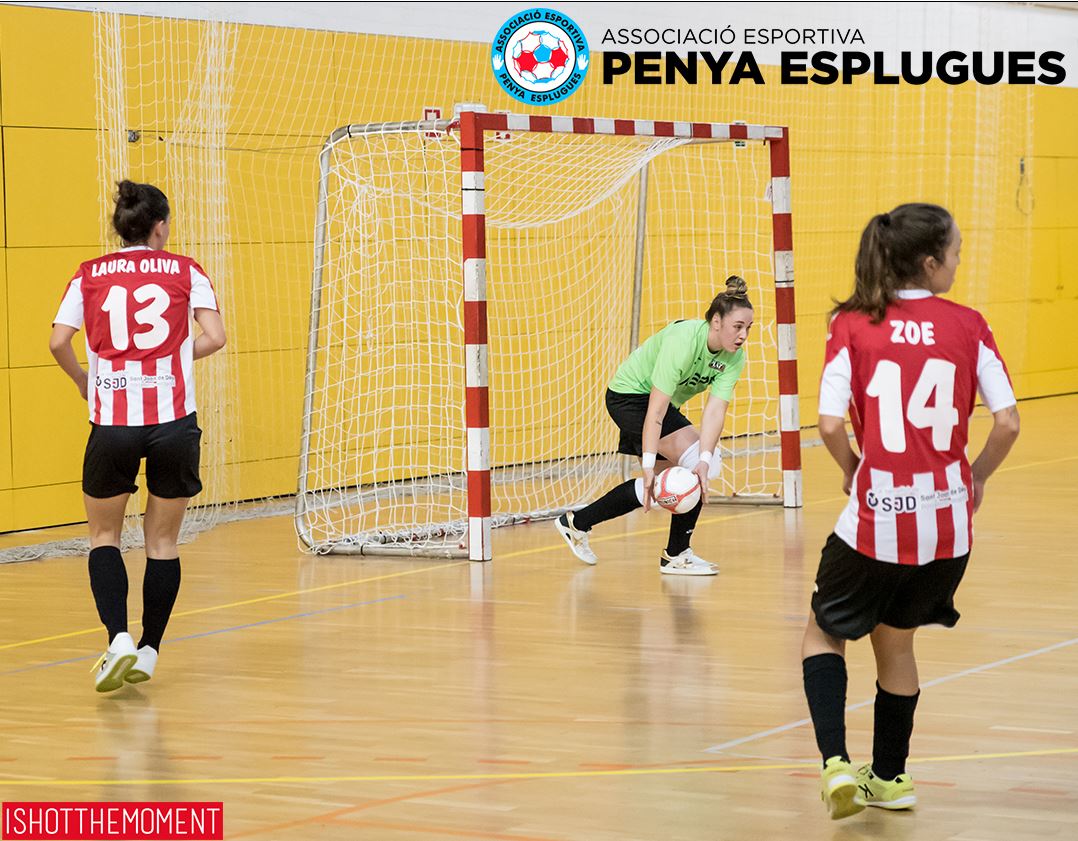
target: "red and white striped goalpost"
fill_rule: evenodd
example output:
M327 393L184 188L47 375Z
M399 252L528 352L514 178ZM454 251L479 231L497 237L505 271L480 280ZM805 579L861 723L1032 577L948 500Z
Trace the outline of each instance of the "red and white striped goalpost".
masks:
M799 508L802 504L800 437L797 374L793 259L788 128L776 126L520 115L461 109L460 116L463 275L466 384L468 553L471 561L491 561L491 493L484 194L484 132L550 132L571 134L655 137L679 137L715 141L757 140L770 144L771 187L779 381L781 458L783 475L783 506Z
M492 519L491 504L487 305L486 288L486 253L484 195L484 126L481 112L465 110L460 115L462 218L462 257L464 288L464 321L467 447L467 498L469 559L473 561L487 561L492 559L491 540Z

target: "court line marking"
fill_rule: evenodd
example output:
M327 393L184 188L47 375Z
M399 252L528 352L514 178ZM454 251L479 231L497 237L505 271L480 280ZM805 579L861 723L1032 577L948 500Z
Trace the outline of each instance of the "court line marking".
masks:
M302 613L279 617L223 628L188 635L169 640L170 645L183 641L202 638L228 632L236 631L290 620L306 618L353 608L406 599L407 595L401 594L395 595ZM62 660L22 667L16 669L0 672L0 677L50 667L94 659L100 655L90 654Z
M922 683L921 688L928 688L939 685L970 675L975 674L1078 644L1078 637L1074 638L1010 657L966 669ZM728 749L793 730L811 723L811 718L805 718L706 748L704 752L719 753ZM847 712L873 705L875 698L846 706Z
M377 576L297 590L218 605L184 611L172 614L173 619L298 596L356 585L366 584L471 564L471 560L461 560L448 563L439 564ZM0 651L102 632L101 626L92 628L0 645ZM503 553L498 558L506 559L559 550L564 548L564 543L552 543L546 546ZM660 532L668 529L669 525L658 528L640 530L597 538L592 542L600 542ZM767 508L759 511L752 511L701 520L700 525L706 525L765 513L773 509ZM814 504L835 500L817 500ZM136 621L133 626L141 626Z
M1030 727L1009 726L1001 725L993 725L988 729L992 730L1023 733L1036 733L1066 735L1071 735L1074 731L1070 730Z
M217 611L226 609L288 598L328 590L398 578L436 570L455 567L471 563L470 561L464 560L416 569L405 570L388 574L298 590L218 605L179 612L172 614L172 619ZM79 630L56 635L0 645L0 650L11 649L94 633L98 633L103 629L99 626L95 628ZM136 622L132 625L140 625Z
M382 575L292 591L175 613L173 618L195 615L334 589L363 584L456 567L472 563L468 559ZM0 651L23 647L100 632L100 627L81 630L0 645ZM776 510L773 506L763 506L758 510L717 517L702 518L698 525L706 526L728 521L762 515ZM669 526L661 526L656 528L640 529L615 535L594 538L592 542L597 543L664 532ZM546 546L500 554L499 558L511 558L556 551L564 547L564 543L552 543ZM995 472L1007 472L1024 468L1077 460L1077 455L1001 468ZM802 508L845 500L845 496L808 501Z
M1025 469L1029 467L1041 466L1070 461L1078 460L1078 456L1069 456L1046 460L1026 463L998 468L993 475L1005 472L1011 472L1016 470Z
M398 830L410 833L436 835L443 837L453 837L483 839L491 841L560 841L548 835L540 836L512 833L490 832L416 823L407 823L359 818L338 817L323 822L336 825L365 828ZM313 821L318 824L324 821Z
M517 781L511 780L489 780L481 782L431 789L378 799L333 810L327 813L315 814L281 823L261 826L230 834L230 839L260 835L330 821L343 816L404 802L435 797L461 791L489 788Z
M575 771L402 775L285 776L265 777L222 777L167 779L68 779L43 778L32 780L3 780L3 785L23 787L42 786L104 786L233 785L292 783L466 781L547 779L597 778L714 773L740 773L757 771L819 769L819 761L757 765L716 765L689 767L636 768L631 769ZM911 764L1068 755L1078 754L1078 747L1025 751L953 755L909 759Z

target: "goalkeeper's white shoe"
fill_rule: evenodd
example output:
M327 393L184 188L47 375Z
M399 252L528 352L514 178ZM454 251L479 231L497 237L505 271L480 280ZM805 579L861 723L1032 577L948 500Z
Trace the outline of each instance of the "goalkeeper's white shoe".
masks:
M670 556L664 549L660 561L660 572L664 574L691 575L703 576L716 575L719 571L717 566L695 555L693 549L689 548L675 556Z
M589 533L575 528L573 522L573 513L569 512L558 517L555 521L555 526L560 535L564 538L569 547L576 557L588 565L595 565L599 559L589 544Z

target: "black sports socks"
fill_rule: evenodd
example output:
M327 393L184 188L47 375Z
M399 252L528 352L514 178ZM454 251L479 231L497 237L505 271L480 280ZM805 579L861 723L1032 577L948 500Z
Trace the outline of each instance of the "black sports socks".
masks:
M805 692L815 732L818 747L825 761L834 756L841 756L844 761L849 762L846 744L845 710L847 686L847 670L844 658L837 654L825 653L803 659L803 673Z
M637 498L635 486L636 480L632 479L616 487L594 502L582 509L573 513L573 525L577 530L588 531L595 525L628 513L640 507L641 503Z
M695 507L688 512L681 514L672 514L668 542L666 550L669 557L674 557L689 548L691 535L694 529L703 507L702 497Z
M158 651L179 590L181 578L181 570L179 558L165 560L148 558L143 585L143 633L137 647L149 646Z
M920 692L912 696L896 695L883 690L877 681L877 690L874 713L873 759L872 768L875 775L889 781L905 772L905 764L908 757L915 712Z
M88 566L91 587L100 619L107 629L110 644L115 635L128 631L127 601L128 589L128 578L122 555L118 547L112 546L103 546L90 550Z

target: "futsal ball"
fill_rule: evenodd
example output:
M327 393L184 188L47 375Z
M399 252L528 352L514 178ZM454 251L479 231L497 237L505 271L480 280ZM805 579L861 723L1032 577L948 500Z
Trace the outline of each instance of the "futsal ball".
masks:
M653 489L653 497L660 506L676 514L687 513L695 507L701 498L701 490L698 477L694 472L680 466L674 466L664 470L656 477Z
M521 78L530 83L538 83L543 84L556 81L566 73L569 63L570 49L564 40L546 30L532 30L513 45L512 52L512 61Z

